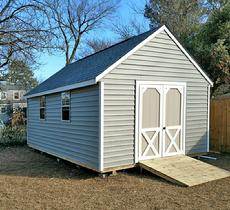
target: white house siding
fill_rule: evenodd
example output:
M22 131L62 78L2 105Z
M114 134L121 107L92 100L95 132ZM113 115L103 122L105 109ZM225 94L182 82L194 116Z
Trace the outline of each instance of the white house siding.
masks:
M99 139L98 135L99 123L99 90L98 85L71 91L71 102L70 115L71 117L70 122L62 121L61 118L61 93L46 95L46 120L39 120L39 97L28 99L28 144L32 147L72 162L79 163L93 169L97 170L99 166L98 155Z
M187 82L186 119L186 153L198 153L207 151L207 122L208 118L207 114L208 108L208 83L198 70L194 66L165 32L162 32L123 62L102 79L104 83L104 167L107 168L130 164L134 163L135 110L135 81L156 81L183 82Z

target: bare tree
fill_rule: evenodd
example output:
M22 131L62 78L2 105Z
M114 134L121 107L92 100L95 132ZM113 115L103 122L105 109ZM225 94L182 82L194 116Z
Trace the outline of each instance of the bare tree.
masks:
M5 70L5 68L9 63L9 62L15 58L19 59L18 58L32 62L35 61L35 51L42 48L47 45L49 35L49 30L44 27L49 25L45 16L45 12L42 3L35 0L2 0L0 4L0 73Z
M117 1L105 0L69 0L65 1L57 0L47 0L47 8L51 11L51 15L50 20L55 26L54 34L55 32L58 36L58 38L54 40L54 44L57 48L65 53L66 61L66 65L70 64L76 58L76 53L82 39L85 35L91 31L96 29L101 26L105 19L109 17L114 11L117 5Z
M144 1L138 2L140 1L127 1L127 3L126 3L129 9L130 16L132 16L132 18L128 21L127 21L123 19L118 19L115 24L112 25L112 31L117 35L120 40L125 40L133 36L137 35L146 31L149 30L149 26L148 21L147 19L143 17L144 12L144 8L143 5L147 4L147 0Z
M80 58L80 59L95 53L103 50L111 46L114 42L112 40L105 38L99 38L95 37L93 38L84 40L84 45L81 45L78 50L78 58Z
M119 39L121 40L125 40L131 37L139 34L142 33L148 29L143 24L139 22L135 19L133 19L128 22L125 23L124 21L118 21L117 20L118 24L113 24L112 29L113 32L118 35ZM120 23L123 22L123 24Z
M92 48L92 53L95 53L105 49L106 48L110 47L112 45L112 41L107 39L90 39L92 40L88 40L87 43L87 44L90 48L91 50Z

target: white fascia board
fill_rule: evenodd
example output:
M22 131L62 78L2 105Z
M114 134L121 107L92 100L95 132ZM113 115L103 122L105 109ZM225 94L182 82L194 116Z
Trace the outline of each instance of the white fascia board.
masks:
M211 80L201 68L196 62L183 47L177 40L174 36L164 24L162 27L161 27L156 31L144 40L134 48L117 61L112 65L106 69L106 70L96 77L96 82L100 81L103 77L109 73L120 64L124 61L131 55L134 53L152 39L163 31L165 31L169 36L175 43L179 48L186 56L197 69L201 74L209 83L212 87L213 86L213 82Z
M186 56L197 69L201 74L209 83L212 87L213 86L213 82L211 80L196 62L183 47L165 25L164 25L140 43L130 51L117 61L100 74L94 79L72 85L70 85L54 89L48 91L44 91L39 93L26 96L25 97L26 99L29 98L48 94L74 89L91 85L95 84L99 81L106 75L109 73L120 64L124 61L131 55L143 46L152 39L163 31L165 31L179 48Z
M157 31L156 31L140 43L130 51L126 54L113 64L109 67L106 70L96 77L96 82L97 82L103 78L103 77L109 73L120 64L124 61L131 55L143 46L152 39L158 34L164 30L165 28L165 26L160 27Z
M197 69L201 74L209 83L212 87L213 86L213 82L211 80L207 75L201 68L197 63L189 54L178 41L175 37L169 30L165 25L165 30L166 32L175 43L186 56Z
M90 80L83 82L78 83L71 85L64 86L59 88L56 88L51 90L45 91L30 95L26 96L24 96L25 99L32 98L32 97L36 97L44 95L46 95L54 93L61 92L73 89L75 89L88 86L96 84L96 83L95 79L91 79L93 80Z

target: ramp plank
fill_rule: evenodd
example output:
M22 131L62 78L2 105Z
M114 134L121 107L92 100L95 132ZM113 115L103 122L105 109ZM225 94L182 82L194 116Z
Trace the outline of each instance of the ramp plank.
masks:
M140 167L141 167L171 182L184 186L192 186L197 185L230 176L230 172L227 171L214 166L184 155L179 155L177 156L165 157L152 160L148 160L139 162Z

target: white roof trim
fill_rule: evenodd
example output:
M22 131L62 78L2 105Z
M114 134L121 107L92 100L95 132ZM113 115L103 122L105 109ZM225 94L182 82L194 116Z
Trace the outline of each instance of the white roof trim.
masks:
M96 83L95 79L91 79L93 80L90 80L78 83L71 85L69 85L53 89L46 91L41 92L30 95L23 97L26 99L34 97L36 97L49 94L59 92L65 91L69 90L83 87L91 85L96 84Z
M79 88L95 84L99 81L106 75L109 73L120 64L124 61L131 55L151 40L157 35L163 31L165 31L169 36L175 43L197 69L201 74L209 83L212 87L213 86L213 82L211 80L196 62L182 46L177 40L174 36L164 24L162 27L161 27L149 36L135 47L117 61L100 74L94 79L78 83L71 85L69 85L62 87L46 91L40 92L36 94L29 95L24 97L25 99L53 93L60 92L73 89Z
M165 25L165 30L166 32L172 39L180 49L188 58L191 62L197 69L201 74L209 83L212 87L213 86L213 82L211 80L207 75L201 68L198 64L189 54L178 41L175 37L169 30Z
M131 55L143 46L148 42L154 38L154 37L160 33L165 30L165 31L175 43L197 69L205 79L209 82L211 86L213 86L213 82L211 80L201 68L196 62L188 53L177 40L165 25L164 25L161 27L148 37L139 44L134 48L117 61L109 67L106 70L96 77L96 82L100 81L103 77L109 73L120 64L124 61Z

